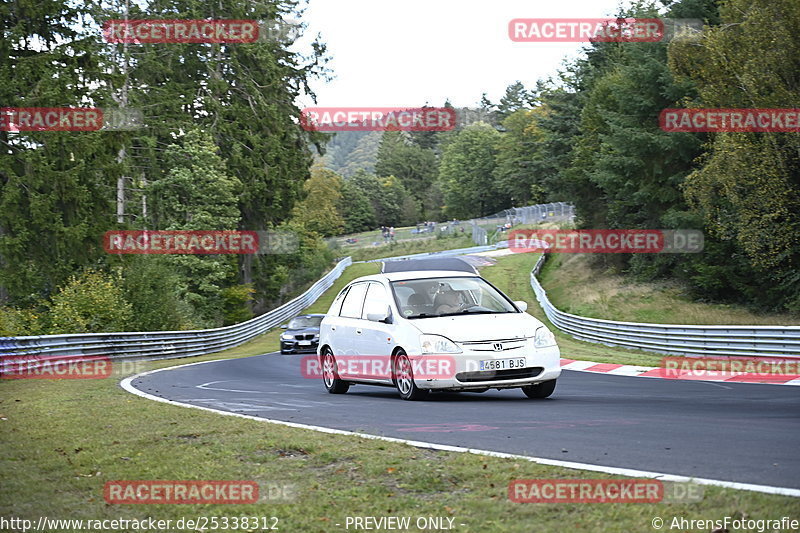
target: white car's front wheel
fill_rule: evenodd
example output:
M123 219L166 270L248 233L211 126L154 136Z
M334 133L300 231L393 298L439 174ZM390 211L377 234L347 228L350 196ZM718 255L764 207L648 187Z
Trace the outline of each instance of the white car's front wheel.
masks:
M547 381L533 385L523 386L522 390L528 398L541 399L549 397L555 390L557 379Z
M396 354L394 362L394 373L393 378L397 389L402 399L407 400L420 400L428 396L429 391L417 387L414 381L412 364L406 353L401 350Z
M340 379L337 370L335 358L330 348L325 347L322 352L322 376L324 385L330 394L341 394L345 393L349 390L350 384Z

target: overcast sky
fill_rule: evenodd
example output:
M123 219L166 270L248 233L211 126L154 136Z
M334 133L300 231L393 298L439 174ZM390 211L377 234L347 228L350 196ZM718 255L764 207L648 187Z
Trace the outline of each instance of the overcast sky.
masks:
M590 18L613 16L618 10L620 0L402 0L394 2L383 0L310 0L303 20L309 25L306 36L320 33L333 58L329 64L337 78L330 82L317 81L313 85L320 107L391 106L441 105L448 98L457 107L476 105L484 91L496 103L507 86L518 79L531 89L538 79L554 76L565 57L576 57L582 43L517 43L510 40L507 33L508 22L515 18ZM302 106L314 105L310 100L300 102Z

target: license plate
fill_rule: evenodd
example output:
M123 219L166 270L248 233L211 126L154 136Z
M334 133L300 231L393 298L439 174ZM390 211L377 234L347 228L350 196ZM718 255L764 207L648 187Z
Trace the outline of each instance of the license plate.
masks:
M526 358L514 358L512 359L497 359L480 361L480 370L500 370L522 368L526 366Z
M309 346L311 345L311 341L305 340L304 341L300 341L299 340L298 345L303 346Z

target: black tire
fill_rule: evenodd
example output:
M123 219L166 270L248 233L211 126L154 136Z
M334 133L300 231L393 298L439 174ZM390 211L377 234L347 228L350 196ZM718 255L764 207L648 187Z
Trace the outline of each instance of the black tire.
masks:
M350 383L341 380L336 369L336 360L330 348L327 347L323 349L321 356L322 372L322 377L323 383L328 392L332 394L345 394L349 389Z
M282 349L281 348L280 353L283 355L285 355L289 353L289 352Z
M419 389L416 385L413 378L413 369L410 360L404 351L400 350L396 355L394 359L393 370L393 380L398 391L402 399L412 401L422 400L428 396L430 390L424 389Z
M522 387L522 390L528 398L537 399L541 399L546 398L553 394L556 387L557 379L546 381L541 383Z

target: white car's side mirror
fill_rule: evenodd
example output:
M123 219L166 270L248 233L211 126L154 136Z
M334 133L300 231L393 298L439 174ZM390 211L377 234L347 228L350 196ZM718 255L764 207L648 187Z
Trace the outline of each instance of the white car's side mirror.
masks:
M391 312L391 308L387 306L384 312L368 312L366 316L369 321L390 323Z
M512 302L516 305L516 307L520 309L520 311L525 312L527 311L528 306L527 302L523 301L516 301Z

